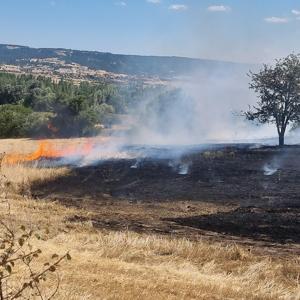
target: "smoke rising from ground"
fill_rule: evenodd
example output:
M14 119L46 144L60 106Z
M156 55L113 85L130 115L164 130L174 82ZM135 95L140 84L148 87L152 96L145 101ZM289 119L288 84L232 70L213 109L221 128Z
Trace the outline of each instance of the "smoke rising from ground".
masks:
M155 89L144 97L130 110L131 122L126 118L123 125L130 129L124 134L117 133L105 144L96 144L90 154L86 156L80 165L90 165L109 159L132 159L136 161L132 164L132 168L138 168L143 159L150 158L171 160L170 166L180 174L187 174L190 166L180 159L184 154L204 151L210 147L205 144L224 143L237 143L242 142L272 144L277 144L276 128L272 125L258 126L248 121L241 115L241 111L246 110L249 105L254 105L258 99L248 86L250 78L246 75L249 70L243 67L239 67L228 70L221 69L210 72L198 72L184 78L180 78L159 90ZM295 142L295 137L287 138L290 142ZM270 173L268 165L265 173ZM197 145L195 148L190 145Z
M215 71L208 74L201 72L196 73L191 76L173 82L169 87L169 91L159 97L149 97L141 100L140 104L132 110L132 115L136 122L128 138L129 142L135 144L161 145L170 144L176 145L210 143L211 142L234 142L244 140L252 141L258 139L276 137L276 130L271 126L257 126L247 121L240 114L241 111L247 109L249 105L255 104L256 98L254 94L248 87L249 79L247 75L247 69L237 67L236 69Z
M50 143L49 147L42 147L33 155L17 157L17 160L31 160L45 157L58 159L57 164L64 165L84 166L98 164L102 161L116 159L133 159L132 168L138 168L144 159L151 158L171 161L169 165L179 174L184 175L189 173L190 164L182 159L185 154L197 153L211 149L209 144L246 142L251 143L270 144L277 144L277 133L274 125L266 126L258 126L249 122L241 115L241 111L256 103L257 99L255 95L248 87L249 78L246 76L248 69L238 67L227 70L222 69L209 72L198 72L184 78L177 79L162 88L154 88L138 101L135 106L130 109L130 118L124 118L124 126L130 129L122 133L117 129L111 136L106 138L100 137L77 149L56 149ZM272 175L280 166L272 162L264 167L265 175ZM293 135L287 136L286 141L291 144L299 141L299 134L294 130ZM255 144L248 147L258 147Z

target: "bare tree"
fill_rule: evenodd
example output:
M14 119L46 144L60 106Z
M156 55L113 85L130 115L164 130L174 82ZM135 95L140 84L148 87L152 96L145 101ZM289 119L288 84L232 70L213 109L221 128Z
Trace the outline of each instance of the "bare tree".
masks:
M276 60L275 66L264 65L262 70L257 73L250 72L249 76L251 77L250 88L254 90L258 95L259 99L256 106L250 107L248 111L245 114L246 118L253 121L256 120L261 123L271 123L276 125L279 139L279 145L283 147L286 130L289 124L300 122L300 55L291 54L285 58Z
M17 233L10 229L4 222L0 221L0 300L27 299L37 299L48 300L53 298L57 293L60 283L60 278L57 270L64 259L71 260L71 256L67 253L61 256L53 254L50 259L42 264L38 264L38 270L33 263L41 254L41 249L33 249L30 243L30 239L35 236L31 230L28 231L24 226L21 226L21 232ZM56 274L56 285L51 284L53 289L50 295L46 295L41 286L41 282L46 281L51 273ZM26 268L21 268L23 264Z
M70 260L71 256L68 252L62 255L53 254L46 260L40 249L35 249L32 244L33 239L41 239L39 234L27 229L22 225L19 230L10 228L3 220L0 220L0 300L27 299L33 299L50 300L57 294L60 284L60 278L58 270L64 260ZM6 176L2 173L2 162L4 155L0 154L0 204L7 204L8 210L8 217L10 217L10 208L8 196L8 192L10 187L10 183ZM42 282L52 279L46 290Z

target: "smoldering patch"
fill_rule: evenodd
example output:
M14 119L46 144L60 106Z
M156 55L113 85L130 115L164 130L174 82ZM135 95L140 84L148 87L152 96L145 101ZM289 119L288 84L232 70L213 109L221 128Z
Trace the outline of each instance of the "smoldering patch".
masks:
M263 169L264 175L269 176L273 175L274 174L278 171L278 166L274 165L267 163L269 164L265 164L263 167Z

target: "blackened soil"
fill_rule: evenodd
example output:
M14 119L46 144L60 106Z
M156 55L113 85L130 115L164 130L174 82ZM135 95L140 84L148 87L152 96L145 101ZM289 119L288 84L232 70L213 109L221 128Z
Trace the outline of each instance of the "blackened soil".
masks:
M180 161L145 159L136 166L136 160L117 160L105 161L94 166L75 168L69 176L63 177L47 183L34 186L33 191L37 194L47 194L51 193L60 194L66 193L76 196L96 196L106 192L114 197L124 199L172 201L177 200L195 200L235 202L243 206L300 207L300 147L293 147L282 149L271 147L250 150L246 149L237 149L230 147L222 150L204 152L182 157ZM187 174L183 175L178 174L179 164L189 165L189 170ZM265 174L265 168L275 170L274 174L270 175Z
M240 208L227 212L220 212L213 214L198 216L194 216L183 218L168 218L167 220L181 225L227 234L268 241L282 243L300 243L300 209L293 209L289 208L285 209L281 208L268 209L258 208Z
M255 149L224 146L222 149L206 151L183 156L175 161L170 159L148 159L138 162L134 160L114 160L101 162L96 166L74 168L69 175L45 183L33 185L31 193L38 198L46 198L60 200L66 205L75 205L81 207L83 202L79 199L88 199L96 203L108 197L111 205L119 201L127 201L145 206L145 214L149 204L156 206L166 202L172 209L172 203L186 202L197 203L211 203L220 207L220 211L205 214L195 211L183 216L173 211L171 215L161 216L158 210L153 218L165 227L173 228L171 224L176 224L186 232L197 229L216 233L276 243L288 243L299 244L300 194L300 146L282 148L272 147L263 147ZM101 221L101 215L97 214L99 228L101 224L118 224L113 226L120 229L127 226L128 218L124 224L119 224L120 216L112 223L109 219L106 223ZM189 166L187 174L179 174L182 166ZM157 223L146 226L153 230ZM130 226L134 227L134 221L130 221ZM139 227L143 220L138 220Z

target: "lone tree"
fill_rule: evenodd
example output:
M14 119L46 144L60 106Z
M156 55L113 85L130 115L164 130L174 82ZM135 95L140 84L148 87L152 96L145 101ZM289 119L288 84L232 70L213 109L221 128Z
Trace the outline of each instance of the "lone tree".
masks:
M251 77L250 88L255 91L260 99L257 103L257 105L249 108L245 115L247 119L252 121L256 120L261 123L272 123L276 125L279 138L279 146L283 146L286 130L289 124L299 123L300 119L300 55L291 54L285 58L277 60L275 66L269 66L265 64L262 69L257 73L250 72L249 76Z

